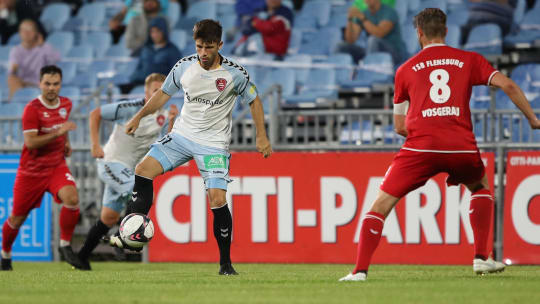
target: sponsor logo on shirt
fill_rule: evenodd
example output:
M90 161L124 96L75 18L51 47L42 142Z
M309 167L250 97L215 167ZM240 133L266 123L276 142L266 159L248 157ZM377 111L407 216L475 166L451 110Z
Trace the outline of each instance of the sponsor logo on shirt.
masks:
M50 117L48 113L49 112L43 112L43 116L46 118L49 118Z
M185 94L188 101L188 103L194 102L202 104L210 105L210 106L223 104L226 101L224 100L220 100L218 99L214 101L198 97L192 99L186 91L186 94Z
M67 110L64 108L60 108L59 110L59 114L64 120L67 116Z
M227 82L227 80L223 78L218 78L215 80L216 88L217 88L219 92L221 92L225 89Z
M205 154L204 159L205 168L208 169L226 168L226 156L224 155L206 155Z

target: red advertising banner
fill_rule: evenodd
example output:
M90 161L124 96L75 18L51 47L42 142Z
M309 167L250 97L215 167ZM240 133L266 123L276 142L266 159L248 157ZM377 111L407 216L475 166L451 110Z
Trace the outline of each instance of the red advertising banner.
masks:
M234 181L228 185L227 199L233 216L233 229L232 260L237 262L322 263L354 263L361 219L375 199L382 179L395 153L303 153L276 153L264 160L258 153L234 153L231 162L231 177ZM374 263L451 264L470 264L473 257L473 236L468 217L470 192L463 187L445 185L446 174L441 174L430 180L422 187L406 196L386 220L382 239L373 259ZM157 178L154 183L155 199L151 214L155 228L155 236L149 246L149 260L159 262L173 261L190 262L211 262L219 260L217 245L213 235L212 214L208 206L203 181L194 162ZM494 155L486 152L482 157L487 167L487 173L492 186L494 173Z
M504 261L509 264L540 264L540 152L509 152L507 156L507 164L505 193L504 216L504 232L503 253Z

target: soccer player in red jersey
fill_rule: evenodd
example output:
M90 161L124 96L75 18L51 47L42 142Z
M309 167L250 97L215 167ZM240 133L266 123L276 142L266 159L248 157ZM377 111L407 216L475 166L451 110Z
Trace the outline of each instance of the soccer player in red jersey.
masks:
M339 281L366 281L370 260L380 240L385 218L400 199L410 192L424 185L429 178L441 172L448 172L447 185L464 184L472 193L469 214L474 237L474 248L473 271L479 274L503 271L505 265L490 258L488 238L492 220L493 199L473 133L470 115L469 103L472 87L476 85L490 85L502 89L523 113L533 129L540 129L540 121L535 115L521 89L510 79L493 68L484 57L476 53L457 49L444 45L444 39L447 33L446 16L441 10L434 8L426 8L415 17L414 22L422 50L403 64L397 71L395 76L394 121L396 132L406 137L406 141L388 169L375 202L363 220L360 233L356 264L354 271Z
M2 270L12 270L11 259L11 249L20 227L32 209L39 207L43 196L46 191L51 193L54 197L56 202L63 203L60 214L60 246L59 251L67 262L76 267L80 264L70 245L72 235L79 216L78 195L75 182L66 164L65 160L72 152L67 133L76 128L76 124L68 120L69 115L72 108L72 102L67 98L58 96L61 87L62 75L61 69L55 66L45 66L40 71L40 83L41 95L27 104L22 117L22 125L24 137L24 143L21 158L14 185L13 209L11 215L3 224L2 235L1 266Z

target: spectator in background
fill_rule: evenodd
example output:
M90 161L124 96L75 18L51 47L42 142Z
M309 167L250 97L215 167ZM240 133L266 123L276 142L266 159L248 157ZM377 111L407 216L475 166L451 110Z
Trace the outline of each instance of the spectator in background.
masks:
M240 43L244 42L248 36L257 32L261 33L266 53L274 54L279 58L280 58L286 55L289 44L293 22L293 12L287 7L283 5L281 0L266 0L266 5L261 12L252 18L250 22L250 27L243 31L244 37L240 41Z
M227 41L232 40L238 31L244 32L245 30L249 30L251 26L251 21L253 17L256 13L264 8L265 4L265 0L237 0L235 4L235 11L237 15L236 26L231 31L227 32Z
M127 27L125 36L126 47L132 51L131 55L134 56L138 55L140 49L147 41L148 36L149 22L160 14L161 9L159 0L143 0L143 12L135 17L131 18Z
M406 49L401 37L400 28L397 12L392 8L384 4L379 0L364 0L369 9L361 12L355 4L349 9L348 20L345 30L345 42L338 45L338 51L351 54L355 62L357 62L364 57L366 53L381 52L385 52L390 53L396 66L404 62L407 56ZM367 48L365 49L355 44L363 30L369 35L367 43Z
M121 11L109 20L109 27L111 34L113 38L113 43L117 43L125 31L127 26L132 18L142 13L143 9L143 0L125 0L124 5ZM169 0L159 0L161 9L161 13L165 15L167 11L169 5Z
M45 37L45 32L41 24L39 23L38 18L33 9L30 2L22 0L0 0L0 28L1 44L6 44L10 37L18 31L21 22L26 19L32 19L38 24L38 28L41 33ZM39 74L39 68L38 71Z
M150 30L149 28L150 37L149 42L141 49L141 53L139 57L139 62L135 71L131 76L131 86L143 84L147 75L154 73L167 74L177 61L182 57L181 53L176 46L169 41L169 33L167 21L161 17L156 17L150 21Z
M478 25L488 23L498 24L504 37L506 35L511 31L513 24L513 18L514 10L517 5L517 0L469 0L469 15L467 23L462 27L462 39L464 44L467 41L468 35L472 28Z
M24 87L33 86L38 87L40 78L40 69L44 66L51 65L60 60L60 53L49 44L44 42L43 35L39 32L37 24L34 20L26 19L19 25L19 33L22 43L12 48L9 55L8 69L8 79L9 95L8 99L11 99L14 93L19 89Z

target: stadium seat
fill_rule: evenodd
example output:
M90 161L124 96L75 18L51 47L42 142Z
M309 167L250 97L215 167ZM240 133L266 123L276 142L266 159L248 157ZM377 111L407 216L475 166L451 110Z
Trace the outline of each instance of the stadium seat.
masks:
M72 32L64 31L55 31L47 37L47 42L61 53L62 57L65 57L69 52L70 51L74 44L74 40L75 38L73 33Z
M344 28L346 26L347 22L348 13L346 12L342 13L340 13L332 14L328 23L327 26L330 27Z
M490 88L487 86L474 86L472 92L471 97L470 108L473 109L488 109L491 107L491 103Z
M68 98L72 101L74 109L80 102L81 94L80 89L79 87L73 86L63 86L60 91L60 96L63 96Z
M502 90L498 90L496 93L495 98L496 109L514 109L516 108L510 99Z
M293 96L287 97L284 93L285 99L285 103L291 105L296 105L300 103L308 103L315 105L318 99L322 98L325 99L332 99L337 98L337 89L334 69L322 68L313 68L310 72L309 79L302 87L298 94Z
M10 121L0 121L0 143L10 145L21 144L23 141L23 135L21 123L21 120L12 120ZM26 103L0 103L0 116L6 117L21 117L23 113Z
M309 1L305 2L301 10L299 15L299 19L306 18L311 18L314 22L313 26L316 27L321 28L327 25L330 19L331 5L329 1L318 0Z
M273 70L265 75L264 80L260 84L259 91L264 93L268 89L273 85L280 85L282 89L282 96L289 96L295 93L295 74L293 69L287 68L279 68Z
M416 30L411 24L407 25L403 25L401 29L402 38L405 44L406 49L409 56L412 56L416 54L420 49L420 44L419 46Z
M185 17L179 19L175 27L175 28L187 30L191 31L193 27L196 22L202 19L217 19L217 4L213 1L203 0L201 1L193 2L189 6Z
M68 61L62 61L57 63L57 65L62 71L62 81L64 85L70 85L73 80L74 79L77 72L77 66L76 62Z
M336 82L339 84L352 80L352 74L354 65L353 64L353 60L351 54L340 53L334 54L329 56L327 60L328 63L335 64L337 67L334 69L336 74Z
M131 51L123 44L118 43L109 47L105 53L105 57L112 58L123 58L130 57L130 53Z
M232 15L236 16L235 6L236 5L230 2L229 3L225 2L222 2L217 5L217 15L220 20L222 16Z
M516 6L514 10L513 21L514 23L519 24L521 23L525 15L525 13L527 9L527 5L526 0L517 0Z
M66 56L66 61L69 60L76 61L78 64L78 70L83 71L87 70L92 61L93 57L93 46L87 44L83 45L73 46Z
M327 56L334 53L336 47L339 42L341 42L341 29L337 28L331 28L327 27L320 30L316 33L316 39L310 39L306 42L301 45L299 53L305 54L316 55L323 55Z
M396 1L395 6L396 7L394 7L397 13L400 24L404 24L405 20L407 20L408 11L408 2L406 1ZM347 15L344 16L347 17Z
M184 49L187 43L188 36L184 30L173 30L170 35L170 41L180 50Z
M13 46L17 45L21 43L21 39L18 32L16 33L14 33L8 40L7 45Z
M507 35L504 40L506 44L519 46L521 44L529 45L536 40L540 38L540 19L537 17L540 13L540 7L538 10L532 9L527 12L519 25L519 30L516 34Z
M20 89L15 92L12 98L12 102L19 103L26 103L36 98L40 95L41 91L37 88L31 87L26 87Z
M0 45L0 66L4 65L7 69L7 65L9 60L9 54L11 50L12 46L8 45Z
M84 29L91 30L102 30L102 25L105 19L106 11L106 7L103 3L97 2L92 3L87 3L82 6L79 10L77 14L77 18L83 20L83 24L86 28Z
M299 51L300 47L302 43L302 31L296 28L296 27L294 28L293 28L291 32L291 36L289 42L288 50L288 54L297 54Z
M311 65L312 61L312 59L310 55L302 54L295 54L297 55L292 55L288 56L285 58L285 62L287 62L306 65L306 67L295 67L293 68L295 73L296 85L301 86L305 84L308 79L310 71L310 69L309 65Z
M464 48L469 51L474 51L479 53L483 55L500 55L502 52L502 37L501 30L499 26L495 24L483 24L474 27L471 31L468 38Z
M68 4L62 3L54 3L46 6L40 16L40 20L44 27L47 32L52 32L60 30L69 18L71 13L71 9Z
M96 58L100 58L104 56L106 52L112 44L112 40L111 35L108 31L98 31L94 32L89 32L85 39L84 44L88 44L94 46L95 56Z
M447 3L446 1L436 0L423 0L422 2L421 0L417 11L417 13L421 11L426 8L438 8L442 10L443 12L447 13Z
M452 25L461 26L465 25L468 19L469 11L467 8L463 8L465 9L455 10L450 12L447 16L447 25Z
M374 84L387 84L392 83L394 72L392 58L389 53L381 52L377 52L375 53L367 54L362 61L357 70L356 75L352 81L345 82L341 85L348 88L363 87L370 87Z
M173 26L177 23L180 17L181 11L181 7L180 3L176 2L169 1L169 6L167 10L167 18L170 25Z
M452 47L456 48L460 48L461 34L461 29L459 26L455 25L448 25L447 28L446 44Z

